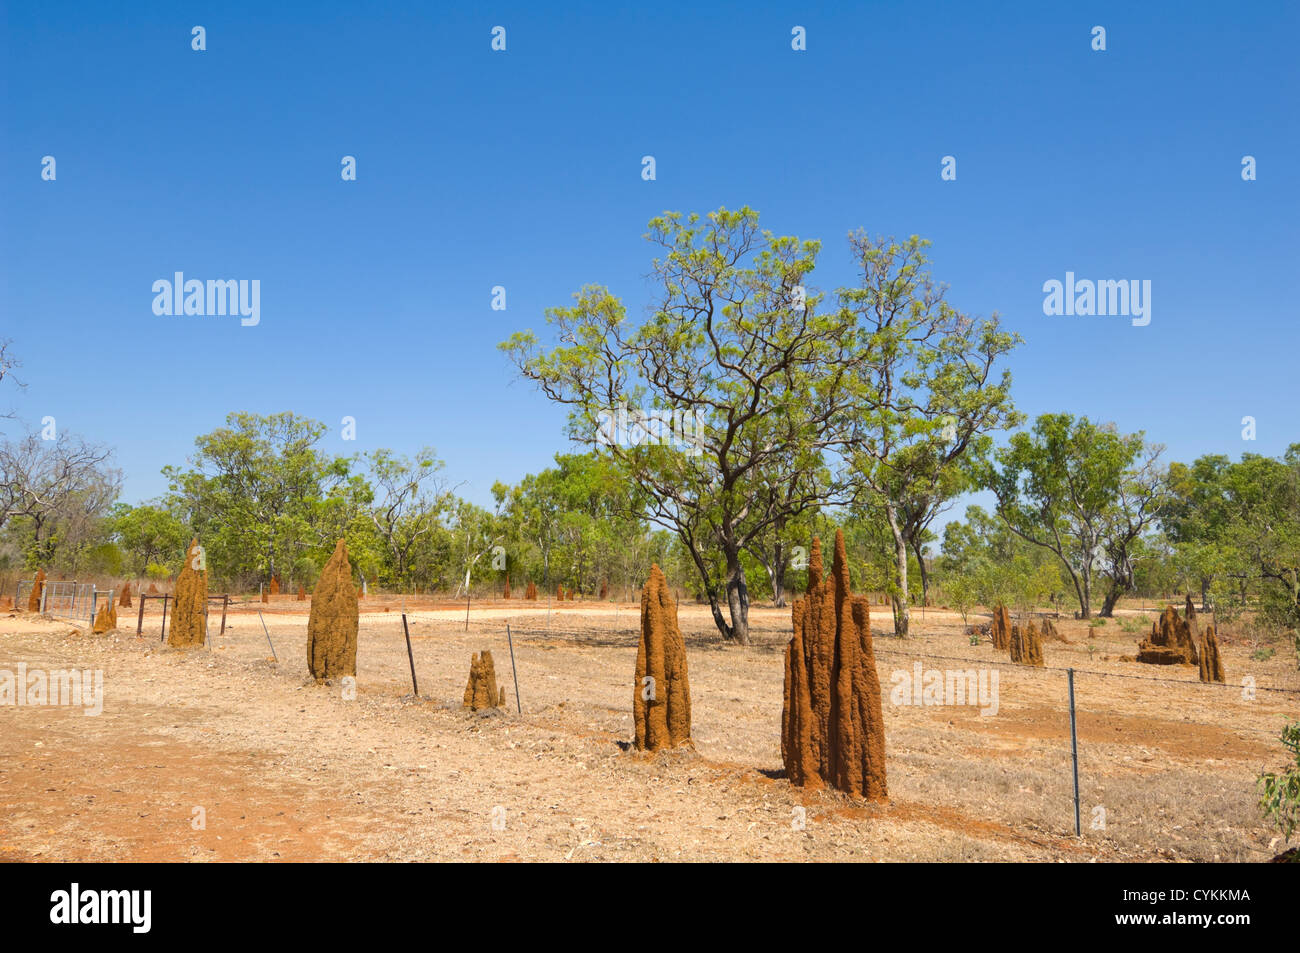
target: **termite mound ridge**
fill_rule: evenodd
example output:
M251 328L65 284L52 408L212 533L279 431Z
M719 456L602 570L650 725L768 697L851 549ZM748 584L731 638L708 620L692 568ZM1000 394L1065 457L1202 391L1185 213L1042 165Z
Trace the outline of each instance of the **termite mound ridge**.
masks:
M1011 662L1036 666L1044 666L1040 634L1035 622L1031 620L1024 626L1012 625L1009 650Z
M173 647L190 647L203 645L205 641L205 618L207 598L206 570L194 568L202 563L201 550L195 537L188 548L183 567L175 583L173 611L168 632L167 644Z
M784 698L782 717L782 753L787 775L794 785L812 788L828 786L871 800L887 800L887 792L882 704L870 628L868 597L853 596L842 531L837 531L830 577L824 579L820 539L814 538L809 565L809 586L806 596L792 603L793 636L786 647Z
M1167 665L1176 664L1199 665L1199 655L1196 647L1193 627L1196 623L1195 611L1189 597L1187 603L1188 619L1182 618L1173 606L1166 607L1158 621L1153 623L1150 637L1140 643L1136 661L1146 664Z
M502 707L505 702L504 688L497 683L493 659L490 651L485 649L480 653L476 653L472 655L469 677L463 698L463 707L474 711Z
M41 607L41 600L46 581L46 573L42 570L38 570L35 576L28 600L27 609L32 612L39 612Z
M1204 682L1214 682L1225 683L1225 677L1214 625L1207 625L1201 640L1199 663L1200 680Z
M330 679L356 675L357 640L359 623L358 594L352 583L351 570L345 539L339 539L333 553L323 568L313 592L308 621L308 663L310 672L318 683Z
M1056 627L1052 619L1046 618L1042 620L1041 634L1042 640L1046 641L1048 639L1068 644L1073 644L1062 635Z
M525 597L526 600L537 601L537 591L535 583L530 580L527 585Z
M92 626L92 634L103 634L117 628L117 617L116 608L111 598L107 598L97 611Z
M1008 651L1010 647L1012 627L1008 610L1004 605L999 604L994 608L991 635L994 648L1001 651Z
M649 576L642 590L641 611L641 634L636 661L634 695L634 746L640 750L654 751L690 744L691 722L690 696L685 645L678 623L677 605L668 590L665 577L657 563L652 565Z
M124 584L119 600L119 606L124 607L132 607L131 585L129 582Z

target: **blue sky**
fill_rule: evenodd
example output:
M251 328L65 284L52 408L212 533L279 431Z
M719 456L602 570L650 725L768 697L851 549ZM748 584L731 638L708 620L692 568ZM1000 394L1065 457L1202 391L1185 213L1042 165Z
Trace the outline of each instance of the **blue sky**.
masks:
M1010 362L1023 412L1067 411L1145 431L1177 460L1208 453L1277 452L1299 438L1297 174L1296 4L965 3L646 5L619 12L600 2L547 11L534 4L78 4L5 2L0 70L0 336L12 338L27 389L0 393L0 405L31 425L52 414L60 427L115 446L130 502L163 492L162 466L186 461L196 435L220 426L229 411L295 411L332 425L323 447L341 453L434 445L468 498L487 504L491 484L543 468L564 444L562 413L515 375L495 345L591 281L608 285L638 313L647 299L645 223L660 211L754 206L768 229L825 241L815 284L830 289L854 280L844 237L851 229L931 238L935 272L963 311L1000 314L1027 341ZM260 279L261 324L243 328L237 318L155 316L151 284L178 271L190 277ZM1152 281L1151 325L1134 328L1126 317L1045 317L1042 283L1072 270L1080 277ZM357 181L340 180L341 156L357 157ZM507 287L507 311L490 310L492 286ZM507 52L489 49L494 25L507 28ZM1242 156L1256 156L1258 181L1241 180ZM942 156L957 158L957 181L940 180ZM640 158L655 155L658 180L642 181ZM1258 419L1258 440L1242 441L1241 417ZM339 439L344 415L357 418L357 441ZM790 50L793 26L807 28L807 51ZM191 51L192 26L205 26L207 51ZM1107 28L1107 51L1091 50L1093 26ZM41 180L44 155L56 157L57 180Z

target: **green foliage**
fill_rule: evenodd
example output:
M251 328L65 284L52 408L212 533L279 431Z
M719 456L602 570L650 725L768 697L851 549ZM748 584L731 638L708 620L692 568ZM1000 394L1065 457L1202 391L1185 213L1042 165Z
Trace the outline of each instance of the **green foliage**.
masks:
M1165 476L1155 465L1161 448L1147 445L1142 434L1120 435L1112 425L1101 425L1067 414L1046 414L1037 418L1031 431L1014 434L1006 447L996 453L998 466L986 469L985 481L998 497L998 515L1023 539L1054 554L1072 582L1083 619L1091 616L1094 580L1100 573L1110 581L1104 616L1120 595L1134 588L1134 563L1141 555L1141 539L1154 522L1166 500Z
M1259 804L1264 816L1278 826L1287 841L1300 826L1300 722L1290 722L1283 729L1281 735L1282 744L1294 757L1293 763L1289 765L1280 773L1267 772L1260 775L1256 782L1261 795Z

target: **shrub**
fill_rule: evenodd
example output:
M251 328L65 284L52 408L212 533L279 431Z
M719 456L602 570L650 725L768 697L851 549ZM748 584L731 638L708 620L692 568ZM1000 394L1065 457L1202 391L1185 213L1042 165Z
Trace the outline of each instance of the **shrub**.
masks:
M1259 776L1257 783L1261 796L1259 804L1264 816L1278 826L1287 841L1300 825L1300 722L1290 722L1283 729L1281 735L1282 744L1294 755L1294 762L1279 774L1268 772Z

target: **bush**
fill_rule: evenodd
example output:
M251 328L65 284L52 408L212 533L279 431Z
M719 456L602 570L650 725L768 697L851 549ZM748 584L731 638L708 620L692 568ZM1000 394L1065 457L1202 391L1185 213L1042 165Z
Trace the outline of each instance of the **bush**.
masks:
M1270 772L1262 774L1257 780L1261 796L1259 804L1264 816L1279 827L1285 839L1289 841L1292 835L1300 825L1300 722L1291 722L1284 727L1281 734L1281 742L1294 756L1294 763L1290 765L1280 774Z

